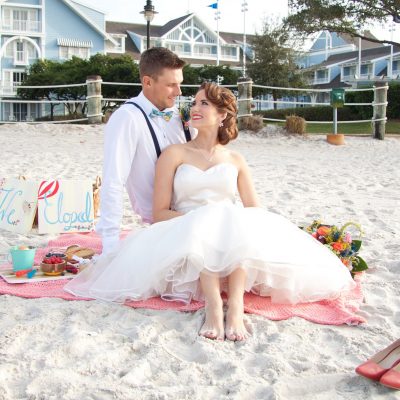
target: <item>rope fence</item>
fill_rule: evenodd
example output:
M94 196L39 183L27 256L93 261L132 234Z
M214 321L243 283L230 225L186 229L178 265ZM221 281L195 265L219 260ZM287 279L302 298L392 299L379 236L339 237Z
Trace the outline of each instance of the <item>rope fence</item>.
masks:
M121 103L126 102L129 98L117 98L103 97L101 91L102 86L114 86L141 87L141 83L133 82L105 82L98 76L89 77L85 83L56 85L24 86L20 85L0 87L0 123L17 123L21 122L38 124L43 123L67 123L78 122L101 123L108 107L112 110ZM329 94L332 89L310 88L293 88L254 84L249 80L241 80L235 85L219 85L233 89L237 89L237 100L239 109L238 118L249 117L253 115L251 108L258 104L262 108L265 104L283 106L290 104L296 106L317 106L332 107L331 103L324 101L317 101L317 97L325 93ZM343 121L334 121L335 117L329 121L307 121L308 124L318 124L347 123L352 124L369 122L373 124L378 123L384 126L386 120L387 92L388 88L386 84L381 84L377 82L375 86L370 88L344 88L344 92L361 92L372 91L375 99L370 103L343 103L344 107L363 106L373 108L373 115L371 119ZM76 99L69 98L63 99L58 98L50 99L32 100L16 97L17 90L22 89L26 90L76 88L82 88L86 86L86 93ZM255 98L251 95L253 88L266 90L270 99ZM80 119L48 120L50 116L67 117L71 115L72 105L74 109L74 113L82 115ZM297 93L291 97L283 94L279 99L273 99L271 91L281 91L285 93L292 92ZM190 97L178 96L177 105L185 104L191 101ZM285 119L263 117L263 121L280 122L285 122ZM183 84L181 88L199 88L201 84ZM304 99L299 101L298 95L308 95L311 101Z

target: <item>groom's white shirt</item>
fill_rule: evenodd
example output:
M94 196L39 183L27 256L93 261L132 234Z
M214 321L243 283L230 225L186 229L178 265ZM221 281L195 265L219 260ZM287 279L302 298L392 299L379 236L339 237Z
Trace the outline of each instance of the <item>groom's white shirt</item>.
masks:
M129 196L133 210L142 217L143 221L152 222L152 202L155 167L157 157L153 141L145 119L141 111L131 104L125 104L113 113L105 128L104 137L104 149L103 176L101 192L101 216L95 230L102 236L103 254L108 253L117 247L119 241L120 225L123 213L123 191L125 187ZM178 110L174 107L162 111L173 111L173 116L169 122L160 117L149 118L158 140L161 150L172 144L185 143L186 141ZM148 117L153 108L158 109L141 92L138 96L129 100L138 104L144 111Z

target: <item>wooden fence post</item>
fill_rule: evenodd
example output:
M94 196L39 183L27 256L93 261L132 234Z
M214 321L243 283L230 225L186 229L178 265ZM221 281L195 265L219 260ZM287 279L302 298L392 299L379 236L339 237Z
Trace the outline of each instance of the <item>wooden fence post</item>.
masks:
M102 81L101 76L97 75L91 75L93 76L88 76L86 81L87 87L87 97L86 95L87 103L87 115L89 124L98 124L102 123L102 102L101 85Z
M387 82L375 82L374 89L373 117L374 121L376 119L381 120L373 122L373 136L375 139L384 140L386 123L387 99L388 86Z
M251 78L246 77L238 78L238 126L239 130L244 129L244 118L252 115L251 111L252 97L252 82Z

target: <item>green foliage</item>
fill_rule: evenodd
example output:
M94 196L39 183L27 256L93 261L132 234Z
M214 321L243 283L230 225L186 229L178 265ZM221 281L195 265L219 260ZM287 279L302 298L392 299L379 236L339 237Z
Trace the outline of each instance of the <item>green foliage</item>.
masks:
M21 85L26 86L63 85L85 83L87 76L94 75L100 75L105 82L139 82L139 70L137 65L128 55L124 55L117 57L112 57L107 55L97 54L86 60L75 57L64 62L48 60L39 60L30 66L28 73ZM85 113L86 104L80 110L80 100L84 100L86 96L86 86L75 87L34 89L18 89L18 95L24 99L38 100L40 99L55 100L59 103L53 103L50 107L52 121L54 108L58 104L64 103L70 114ZM103 97L108 98L129 98L139 93L141 87L131 86L125 86L103 85L102 90ZM65 103L68 100L76 100L76 103ZM104 103L104 109L108 108L110 104Z
M183 69L183 78L184 76L183 84L197 85L200 83L199 72L199 68L196 68L189 65L185 65ZM191 96L195 94L197 90L197 88L182 88L182 95L187 96Z
M352 275L357 272L361 272L366 270L368 269L368 265L367 264L363 258L357 255L357 256L354 257L353 264Z
M304 86L296 61L298 54L295 50L295 43L292 42L290 33L283 25L273 25L265 22L263 29L262 34L256 34L251 43L255 54L254 62L248 65L248 71L249 75L256 84L281 87L302 87ZM286 95L284 91L271 90L274 100L277 100L279 96ZM262 93L259 89L255 88L252 95L256 96Z
M139 66L132 59L129 55L122 55L117 57L100 54L96 54L90 58L87 73L87 75L100 75L104 82L138 83L140 83ZM103 97L108 98L126 98L128 99L139 94L141 90L141 86L125 86L103 85L102 92Z
M240 74L239 71L233 70L228 66L224 65L217 66L215 65L205 65L200 68L199 72L200 82L207 81L216 81L218 75L224 78L221 83L227 85L232 84L236 84Z
M287 116L295 115L303 118L307 121L328 121L333 120L333 111L332 107L326 106L317 106L313 107L305 107L291 108L260 111L254 113L258 114L262 114L266 118L282 119L285 120ZM338 121L358 120L359 119L358 115L354 113L350 107L345 107L343 108L338 108Z
M236 85L238 79L240 75L240 72L232 69L229 66L223 65L218 66L214 65L205 65L201 67L193 67L186 65L183 70L184 79L183 84L191 84L200 85L204 81L210 81L217 82L217 76L223 77L222 84L230 85L232 84ZM193 95L197 92L198 88L182 88L182 94L185 96L189 96Z
M390 119L400 119L400 83L393 83L389 85L388 97L388 101L387 116Z
M292 115L296 115L304 118L308 121L328 121L333 119L332 108L327 106L317 106L313 107L304 107L281 109L254 112L258 114L262 114L265 118L284 119L288 116ZM366 120L371 119L373 115L373 106L346 106L338 109L338 121L343 121ZM387 115L388 119L400 119L400 83L390 83L388 93L388 100ZM372 91L363 91L359 92L346 92L345 97L346 103L372 103L374 99L374 95Z
M390 83L388 93L388 100L387 115L388 119L400 119L400 83ZM350 92L346 93L346 102L351 103L371 103L374 98L373 91L364 91L362 92ZM373 111L371 106L352 106L353 113L360 117L355 119L368 119L372 118Z
M362 33L362 29L376 23L387 23L387 19L396 20L400 13L399 0L293 0L289 0L290 14L286 20L288 27L300 33L308 35L323 30L327 30L331 32L346 33L358 37L370 40L370 37L366 36ZM371 40L380 43L397 43L388 39L384 40Z

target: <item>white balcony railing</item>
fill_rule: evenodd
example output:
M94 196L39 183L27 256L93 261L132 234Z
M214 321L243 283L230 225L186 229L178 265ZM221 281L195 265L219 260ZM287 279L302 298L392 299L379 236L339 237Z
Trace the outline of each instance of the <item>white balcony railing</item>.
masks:
M25 66L29 65L28 56L28 52L24 51L16 51L14 55L14 65L17 66Z
M365 73L367 74L361 74L359 79L362 80L371 80L375 78L375 76L374 75L370 73Z
M14 21L4 21L1 25L1 27L2 31L9 32L41 32L41 25L42 27L41 21L16 20L12 20Z
M35 121L36 117L36 113L16 112L5 112L4 115L4 121L8 121L12 122L23 121L30 122Z
M397 70L393 70L392 73L392 79L397 79L397 77L400 77L400 69L395 69Z
M216 54L192 52L179 51L173 51L178 55L183 57L187 57L203 59L209 59L214 60L218 59ZM220 54L220 59L225 60L237 61L238 59L239 58L235 55L224 55Z
M353 74L345 74L347 75L342 75L341 80L342 81L351 81L355 80L355 75Z
M7 84L3 85L5 86L0 86L0 95L3 96L16 96L17 94L17 89L20 84L18 83L14 83L13 85Z
M320 78L314 78L313 83L314 85L319 84L325 84L330 82L328 77L324 77Z

